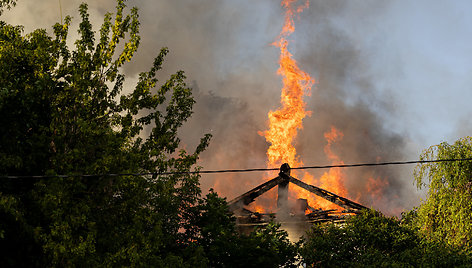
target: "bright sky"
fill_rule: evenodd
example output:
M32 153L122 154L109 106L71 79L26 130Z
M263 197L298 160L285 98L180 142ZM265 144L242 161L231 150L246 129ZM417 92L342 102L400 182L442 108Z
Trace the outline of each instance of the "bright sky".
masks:
M452 142L462 136L471 135L472 129L472 82L472 49L470 37L472 33L472 18L469 12L472 8L472 2L468 1L399 1L386 13L384 25L379 25L380 31L390 32L385 41L389 48L381 53L390 60L400 65L402 69L397 81L392 81L391 90L395 94L401 110L397 112L400 119L396 126L411 134L414 142L423 147L445 141ZM381 64L389 64L384 62L376 67L381 68Z

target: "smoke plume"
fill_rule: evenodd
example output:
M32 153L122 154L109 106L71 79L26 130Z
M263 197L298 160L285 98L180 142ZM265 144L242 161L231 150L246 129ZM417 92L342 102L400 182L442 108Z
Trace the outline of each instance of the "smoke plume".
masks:
M167 0L155 1L127 1L128 6L138 6L140 13L142 43L133 61L123 69L132 82L140 72L147 70L161 47L168 46L171 52L163 65L162 79L178 70L184 70L197 102L194 108L194 116L182 127L181 136L187 150L192 151L204 133L214 134L209 147L201 156L200 164L205 170L265 167L268 144L257 132L267 130L267 112L279 107L281 82L277 74L278 49L271 45L280 31L283 21L283 11L277 1L224 0ZM383 49L376 45L378 40L370 32L381 15L389 7L385 2L367 1L315 0L296 20L296 31L291 37L290 49L301 68L317 80L310 97L306 98L308 110L312 110L312 116L304 119L304 128L299 133L296 145L298 154L305 165L322 165L330 163L323 150L326 143L324 135L332 126L344 133L343 139L333 145L332 150L346 163L405 160L409 148L405 134L396 132L388 118L396 109L395 99L375 88L379 83L371 66L376 56L374 52ZM409 209L418 202L412 185L410 168L381 167L375 168L352 168L343 170L346 176L345 183L350 197L365 205L396 216L403 209ZM46 1L40 4L31 0L22 0L14 10L2 16L9 22L25 25L27 31L39 26L46 28L61 19L58 1ZM268 178L276 177L276 173L204 174L201 179L203 193L213 187L221 195L231 199L262 183ZM113 11L114 0L90 1L91 20L98 28L106 11ZM80 1L62 1L62 14L73 14L75 23L79 22L77 10ZM320 177L325 170L308 171L315 177Z

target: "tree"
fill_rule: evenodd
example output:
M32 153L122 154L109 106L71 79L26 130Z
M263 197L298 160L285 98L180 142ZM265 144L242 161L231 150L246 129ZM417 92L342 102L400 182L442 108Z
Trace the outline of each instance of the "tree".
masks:
M416 183L419 188L428 187L428 194L426 200L422 203L418 210L418 223L422 231L426 233L428 237L441 242L445 242L449 244L462 247L468 250L472 249L472 161L456 161L454 162L438 162L418 165L415 171L415 179ZM431 147L425 150L421 156L421 160L434 160L457 159L472 158L472 137L465 137L452 144L445 142Z
M136 87L128 95L122 94L125 76L120 72L121 66L131 60L140 42L138 14L134 7L126 16L124 0L118 0L115 14L107 13L99 32L95 33L90 22L86 3L80 6L79 38L74 42L75 48L68 48L68 34L72 19L66 16L63 24L55 24L53 37L41 28L25 35L21 27L0 22L0 175L0 241L2 266L23 267L65 266L70 267L119 266L188 267L294 266L298 247L289 242L286 232L274 224L259 229L248 236L240 236L236 231L234 218L229 211L226 201L211 191L204 200L200 197L199 176L195 165L199 155L207 146L211 136L205 135L192 154L179 149L178 129L191 115L194 102L190 88L186 87L184 73L179 71L160 85L156 77L168 52L167 48L161 49L149 71L141 73ZM3 0L0 7L10 7L15 1ZM110 176L106 174L127 174L131 175Z
M365 210L361 215L350 218L347 222L345 226L341 226L333 224L321 225L317 225L308 233L308 237L303 246L302 255L307 264L312 264L323 267L328 266L333 267L357 265L363 266L370 265L374 266L377 265L381 266L394 263L408 265L407 260L411 258L409 250L415 248L419 240L412 231L399 225L394 218L388 218L383 216L378 212L371 210Z
M277 223L272 222L261 228L256 228L249 236L241 236L239 241L239 249L236 253L230 267L298 267L298 251L299 245L289 241L287 231L280 229L281 225Z
M394 217L385 217L379 212L372 210L365 210L362 214L349 218L345 224L320 224L313 227L303 242L300 253L304 261L308 266L323 267L361 267L365 266L376 267L405 267L409 266L418 267L447 267L465 265L470 263L470 258L440 243L431 242L423 238L418 231L407 224L403 224Z
M287 232L280 229L280 224L271 223L261 228L256 228L253 232L248 235L239 235L236 230L235 225L235 216L229 211L227 202L224 198L220 198L212 189L205 199L201 200L197 211L201 213L195 225L198 229L198 243L203 247L203 251L209 262L209 267L296 267L298 250L298 245L294 244L289 241Z
M211 189L209 194L207 194L205 198L200 201L196 211L199 215L195 218L197 219L194 225L197 228L196 232L198 234L198 242L203 248L205 255L208 258L210 267L222 267L226 264L231 263L237 243L238 235L235 228L235 217L229 210L226 200L218 196L218 194Z
M3 13L3 8L11 9L12 7L16 5L16 0L0 0L0 15L4 14Z
M0 23L0 125L0 175L16 175L21 177L13 179L2 178L0 185L0 242L3 249L4 263L10 266L129 266L196 265L205 261L200 259L184 260L182 250L191 240L190 233L180 232L193 219L187 209L196 205L200 192L197 174L191 174L199 155L207 146L210 136L206 135L192 154L179 149L178 129L191 115L194 102L190 88L186 87L184 73L180 70L159 86L156 74L161 68L168 50L164 47L155 59L151 70L140 74L136 87L127 95L121 94L125 77L120 71L120 67L131 59L140 42L138 14L135 7L126 16L124 0L117 0L116 14L107 13L98 35L93 31L85 3L80 6L79 39L75 41L75 49L70 49L67 42L71 18L65 17L65 23L53 25L54 35L50 37L44 29L23 35L22 27ZM108 173L154 173L148 176L102 176ZM48 175L39 179L30 177L34 175ZM156 175L164 172L177 172L169 175ZM13 1L1 1L9 7ZM97 174L92 176L84 176L80 174Z

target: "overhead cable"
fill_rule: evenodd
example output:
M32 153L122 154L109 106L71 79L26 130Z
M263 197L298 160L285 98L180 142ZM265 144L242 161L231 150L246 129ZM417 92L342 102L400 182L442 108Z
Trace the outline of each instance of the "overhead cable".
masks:
M31 179L54 178L84 177L101 177L136 176L162 176L171 175L194 174L207 174L230 173L243 173L254 172L277 171L281 169L277 168L253 168L251 169L233 169L211 170L206 170L182 172L174 171L176 172L156 172L134 173L115 173L93 174L47 175L0 175L0 179ZM395 165L421 164L447 162L472 161L472 158L464 158L460 159L449 159L427 160L400 161L392 162L363 163L355 164L322 165L314 166L291 167L292 170L320 169L339 168L362 167L384 166Z

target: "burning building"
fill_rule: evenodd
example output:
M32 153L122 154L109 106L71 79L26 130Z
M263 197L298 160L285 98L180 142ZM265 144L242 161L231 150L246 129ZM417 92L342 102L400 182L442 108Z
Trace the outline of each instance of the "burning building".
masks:
M250 226L265 224L271 220L275 220L285 225L290 224L296 224L295 229L307 229L299 226L322 221L342 221L347 216L357 214L365 207L340 195L348 194L343 182L343 172L338 168L329 169L320 179L316 179L307 173L303 174L303 180L297 179L298 174L291 175L290 166L302 166L303 162L298 158L294 143L298 130L302 129L302 121L306 116L310 116L311 112L306 110L306 105L303 99L304 95L309 95L315 80L308 74L300 69L288 50L288 36L295 31L294 16L309 7L309 1L297 6L297 1L291 0L283 0L282 5L286 11L283 29L274 45L280 49L278 74L282 77L283 85L281 95L281 107L277 110L268 112L268 121L269 129L258 133L265 137L270 146L267 151L268 167L281 165L280 172L277 177L271 179L234 199L229 202L229 208L237 215L239 228L244 230L244 226ZM334 164L344 164L331 149L332 144L343 138L343 133L332 126L331 130L324 135L327 142L324 151L327 157ZM267 207L255 206L253 211L248 206L257 198L277 186L277 206L275 211ZM289 184L297 186L289 192ZM312 185L321 184L325 189ZM318 199L313 198L313 194L318 196Z
M278 51L280 85L267 75L259 74L263 85L226 82L218 84L222 90L232 90L232 97L224 97L215 91L209 95L197 90L196 119L189 129L210 129L215 136L208 151L202 154L202 165L207 169L257 167L266 164L268 168L277 168L286 163L293 167L300 167L306 164L341 165L345 162L369 162L384 161L403 158L404 139L383 125L380 116L365 103L346 103L352 88L363 87L369 94L372 86L363 80L361 85L350 77L363 71L355 64L361 60L355 49L330 28L329 22L322 22L327 18L324 1L282 1L284 26L273 45ZM398 215L411 199L401 175L396 169L386 167L349 169L337 168L310 171L292 170L290 175L307 184L312 185L362 204L380 209L390 215ZM231 174L222 178L218 176L205 176L202 182L202 190L212 188L230 200L274 178L278 174L269 172L261 176L255 173ZM306 199L307 207L323 210L332 210L337 213L345 209L289 182L288 201L293 207L301 199ZM253 217L275 217L277 210L278 186L269 190L244 207L253 213ZM295 31L295 21L299 15L302 19L317 23L317 27L311 27L310 33L319 32L314 41L303 32L303 25ZM300 37L309 43L309 52L305 44L294 46L292 41ZM250 81L250 74L240 73L239 81ZM272 61L265 63L272 68L258 68L262 74L269 69L273 73ZM367 100L370 94L358 96L362 100ZM270 55L275 66L277 57ZM271 108L268 102L280 107Z
M237 217L237 224L241 232L251 231L255 225L264 225L273 220L283 224L286 229L301 230L299 236L307 229L310 224L328 221L335 222L340 221L344 221L346 217L357 214L363 209L367 209L366 207L339 195L315 186L306 183L291 176L290 166L286 163L282 164L278 176L264 183L236 198L229 202L229 208ZM314 208L309 205L306 199L299 198L294 202L289 202L289 183L297 186L343 209L344 210ZM252 203L258 197L275 187L277 185L277 206L276 213L263 213L250 211L246 206Z

